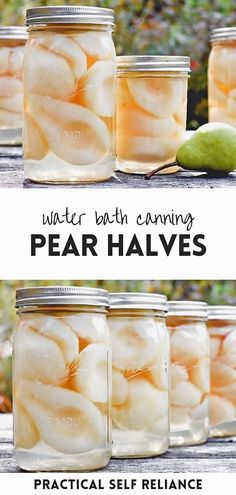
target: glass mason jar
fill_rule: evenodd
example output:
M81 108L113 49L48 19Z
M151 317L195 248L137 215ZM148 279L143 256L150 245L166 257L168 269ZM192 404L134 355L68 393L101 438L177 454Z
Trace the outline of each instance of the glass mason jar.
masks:
M57 183L90 183L102 181L110 178L115 167L114 130L116 77L116 56L112 36L114 24L114 12L109 9L103 9L95 7L64 6L62 7L41 7L27 10L27 23L29 27L29 37L26 47L24 97L25 112L24 119L24 167L26 177L36 182Z
M236 27L229 28L222 28L213 30L211 37L212 48L209 59L208 72L208 95L209 117L209 122L221 122L236 127L236 74L235 70L236 48Z
M112 347L112 413L113 427L112 434L113 438L112 453L113 457L147 457L161 454L167 450L169 443L169 408L168 385L169 345L168 333L165 325L166 301L165 296L153 294L131 293L112 293L110 297L110 309L108 317Z
M12 26L8 27L0 27L0 145L16 145L22 143L23 100L23 81L22 83L23 71L24 47L27 39L27 33L25 28Z
M209 306L208 325L210 338L211 352L211 385L210 408L210 436L219 436L219 437L236 435L236 307L230 306Z
M18 289L16 298L19 320L14 335L13 378L14 382L14 437L16 462L22 468L28 471L73 471L93 470L107 465L111 452L111 439L109 419L110 379L111 366L109 350L109 333L106 317L108 299L106 291L88 288L74 287L43 287L39 288Z
M209 405L210 383L210 351L209 338L206 325L207 313L207 303L187 301L172 301L168 303L168 311L167 324L170 335L171 361L170 376L171 385L170 404L170 442L172 446L191 445L204 443L208 439L209 425Z
M152 171L158 166L174 162L179 148L183 142L186 128L188 74L190 70L190 57L152 56L122 56L117 58L118 79L117 102L117 130L116 137L117 159L117 168L124 172L142 174ZM179 167L173 167L167 171L177 171Z

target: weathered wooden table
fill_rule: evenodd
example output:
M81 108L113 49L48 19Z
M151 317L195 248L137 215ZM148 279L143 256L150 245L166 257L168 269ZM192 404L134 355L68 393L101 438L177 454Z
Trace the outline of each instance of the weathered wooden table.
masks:
M167 453L159 457L143 459L115 460L111 460L107 468L101 472L125 472L146 473L171 472L175 473L192 472L196 473L199 472L221 472L236 473L236 437L225 439L211 439L205 444L200 446L169 449ZM16 465L13 456L12 431L10 427L12 419L9 414L4 426L4 419L0 414L0 472L19 472L19 469Z
M142 175L132 175L119 172L115 173L110 180L102 183L87 185L72 185L69 187L78 188L82 188L86 187L93 188L163 188L171 187L182 188L207 188L232 187L236 187L236 172L232 173L224 177L210 177L206 174L194 174L188 171L170 175L161 175L153 177L150 181L146 181ZM51 186L36 184L24 179L22 155L22 150L20 146L0 147L0 187L9 188L31 188L64 187L69 186Z

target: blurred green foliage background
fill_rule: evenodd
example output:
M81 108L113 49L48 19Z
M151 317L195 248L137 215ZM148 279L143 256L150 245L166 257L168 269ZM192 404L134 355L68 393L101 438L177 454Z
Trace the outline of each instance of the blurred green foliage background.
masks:
M188 127L195 128L207 121L207 63L210 49L209 38L212 28L236 25L236 8L235 0L181 0L177 1L165 0L161 1L147 0L99 0L95 1L87 0L78 1L74 0L38 0L34 1L24 0L0 0L0 22L5 25L24 24L25 14L25 9L34 6L59 5L65 4L72 5L96 5L115 9L117 27L115 33L115 41L118 54L141 54L190 55L192 63L192 72L189 87Z
M204 300L209 304L223 304L236 305L236 281L156 281L152 280L142 281L121 281L115 280L105 281L101 280L97 281L83 281L85 280L73 281L68 280L60 281L0 281L0 412L6 412L11 410L11 338L16 319L15 300L15 288L31 286L66 285L87 286L104 288L110 291L141 291L163 293L170 299Z

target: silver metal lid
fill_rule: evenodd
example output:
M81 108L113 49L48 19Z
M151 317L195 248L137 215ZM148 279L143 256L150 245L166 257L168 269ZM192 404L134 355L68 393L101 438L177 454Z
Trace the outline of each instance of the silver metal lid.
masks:
M27 40L28 35L25 27L17 26L0 26L0 39L13 40Z
M208 306L205 302L191 301L168 301L168 316L185 316L194 317L202 319L207 319L207 310Z
M117 56L117 70L121 72L123 71L126 72L157 72L155 71L161 72L165 71L178 72L182 72L186 73L190 72L190 58L186 56L152 56L133 55L129 56Z
M114 26L115 14L112 9L88 6L53 6L51 7L39 7L31 8L26 10L26 25L30 26L31 25L56 24L90 24L109 25Z
M157 310L167 312L167 299L164 295L149 293L129 293L123 292L125 293L109 293L109 301L110 309L144 309Z
M236 320L236 306L217 305L219 306L208 306L208 319L211 320Z
M101 306L108 307L108 292L105 290L86 287L53 286L47 287L39 287L21 288L16 291L16 308L20 307L44 305L78 305Z
M219 41L236 40L236 27L230 27L226 28L220 28L214 29L211 33L210 41L214 43L215 42Z

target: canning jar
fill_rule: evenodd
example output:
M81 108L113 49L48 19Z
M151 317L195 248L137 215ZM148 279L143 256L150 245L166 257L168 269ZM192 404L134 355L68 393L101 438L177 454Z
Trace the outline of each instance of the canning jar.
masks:
M211 122L222 122L236 127L236 73L235 69L236 49L236 27L229 28L222 28L213 30L211 37L212 48L209 59L208 72L208 92L209 120Z
M211 352L211 385L210 408L210 436L219 436L219 437L236 435L236 307L230 306L209 306L208 326L210 338Z
M179 148L183 142L186 128L187 97L188 75L190 68L190 59L186 57L158 56L122 56L117 59L118 78L117 101L117 131L116 135L117 161L117 168L123 172L141 174L151 171L160 165L174 162ZM173 167L172 172L179 168Z
M111 451L109 418L110 380L109 334L106 319L108 299L106 291L88 288L70 287L42 287L38 288L18 289L16 297L19 319L14 335L14 360L13 364L14 396L14 437L16 462L22 468L29 471L62 471L72 470L79 471L96 469L106 465L109 460Z
M26 28L13 26L5 27L0 28L0 145L16 145L22 143L23 100L23 84L22 80L23 74L23 70L24 48L27 37Z
M192 445L204 443L208 439L209 423L209 405L210 383L210 351L209 338L206 325L207 313L207 305L201 302L183 301L170 301L168 304L168 311L167 324L170 335L171 361L170 374L171 389L170 400L170 442L172 446L188 445Z
M26 47L24 101L25 108L24 135L24 165L26 177L36 182L57 183L88 183L102 181L110 178L115 167L114 136L114 127L116 76L116 58L112 35L114 23L114 14L113 10L94 7L65 6L61 7L40 7L27 10L27 19L29 38Z
M168 334L165 323L166 305L166 297L161 295L141 293L114 293L110 295L110 308L108 320L112 346L112 400L113 440L112 453L114 457L145 457L158 455L166 451L169 445L168 382L169 344Z

